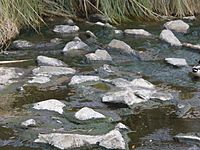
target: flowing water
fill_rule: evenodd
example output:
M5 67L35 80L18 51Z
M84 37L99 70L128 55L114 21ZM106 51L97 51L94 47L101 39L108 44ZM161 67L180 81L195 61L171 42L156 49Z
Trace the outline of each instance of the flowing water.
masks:
M129 37L115 36L112 30L99 27L95 27L84 23L77 23L81 30L79 35L84 40L85 37L83 35L84 31L89 30L93 32L98 38L98 42L102 45L106 45L114 38L124 41L136 50L142 54L142 60L120 62L115 60L119 59L121 57L115 57L112 65L119 69L123 73L122 77L129 80L133 79L137 75L141 76L159 87L161 87L173 94L175 98L174 103L182 102L191 104L194 107L200 107L200 81L194 79L189 73L192 66L196 64L200 57L199 51L185 48L172 47L156 38L148 39L144 39ZM174 106L161 106L159 107L150 109L146 109L137 114L126 115L122 118L122 122L132 130L128 135L130 139L129 145L130 149L165 149L184 150L193 146L174 142L172 137L179 133L196 132L200 132L200 119L196 118L178 118L175 114L175 110ZM10 64L0 66L16 67L25 68L29 71L36 66L35 60L38 55L45 55L51 57L57 58L64 61L71 67L75 68L81 72L89 72L91 75L94 67L95 66L83 63L83 57L69 57L61 54L60 51L67 41L73 40L73 36L61 36L52 32L53 26L56 24L62 24L63 20L59 20L49 23L48 26L41 27L38 34L31 30L25 30L20 34L18 38L37 43L42 42L48 42L52 39L58 37L63 39L64 43L53 49L27 50L11 50L8 55L0 55L0 60L31 59L30 61L22 63ZM0 116L1 114L0 120L3 120L17 116L23 116L26 105L36 102L53 98L60 100L67 100L76 89L72 88L51 90L39 90L35 87L28 87L25 94L20 94L14 89L23 84L23 80L15 85L8 86L10 87L0 93ZM15 131L15 126L7 128L4 123L0 129L0 149L4 150L25 150L40 149L40 148L24 141L20 139ZM134 22L127 25L117 27L118 29L137 28L143 28L155 35L158 36L163 28L163 22ZM188 23L191 25L190 32L184 35L182 34L177 34L177 37L184 42L190 42L196 44L200 43L200 22L196 21ZM163 59L168 57L174 57L185 58L189 65L188 67L178 68L167 64ZM110 87L100 83L101 84L94 85L95 88L100 89L104 92L110 90ZM55 148L45 146L41 149L53 149Z

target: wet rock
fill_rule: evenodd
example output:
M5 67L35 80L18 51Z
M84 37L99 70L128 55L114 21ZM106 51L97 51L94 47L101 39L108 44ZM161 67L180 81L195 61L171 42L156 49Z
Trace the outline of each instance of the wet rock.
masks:
M33 69L32 72L34 76L51 76L56 75L54 76L64 75L75 74L76 71L74 69L66 67L62 67L46 66L40 66L40 67Z
M17 68L1 67L0 68L0 86L1 84L3 89L3 86L8 85L16 81L14 80L16 79L23 75L24 73L25 72L21 69Z
M62 39L58 38L54 38L49 41L52 43L60 44L62 41Z
M108 23L105 23L105 24L101 22L96 22L95 25L96 25L109 28L115 29L115 27Z
M168 93L160 92L156 92L152 94L150 98L150 99L158 102L162 102L160 103L168 101L173 99L173 98L172 94Z
M76 75L74 76L73 76L69 84L70 85L80 84L86 82L96 82L100 80L101 79L97 76L82 75Z
M79 27L75 25L74 26L66 25L56 25L53 30L54 32L58 33L67 34L74 33L79 31Z
M154 85L148 81L143 79L144 78L137 78L139 79L135 79L132 81L131 82L132 85L138 87L150 89L155 89L155 85Z
M105 64L103 66L98 69L97 70L99 74L99 76L106 77L114 74L115 72L115 71L110 65L106 64Z
M39 66L67 66L65 63L60 60L56 59L57 58L52 58L45 56L38 56L37 58L37 62Z
M54 99L49 99L51 100L48 100L40 102L34 104L33 108L39 110L46 110L58 112L59 114L63 114L63 109L66 105L63 103L59 101Z
M82 41L81 40L80 38L76 39L78 38L74 39L73 41L67 43L62 51L64 53L68 53L74 50L89 50L90 49L88 45Z
M29 119L21 123L22 126L29 127L35 127L36 125L36 121L33 119Z
M50 78L49 77L39 76L35 76L37 77L32 77L32 80L30 80L27 82L32 84L33 83L43 84L46 83L50 81Z
M135 91L129 90L123 90L121 91L113 92L109 92L102 97L102 102L109 103L120 103L125 104L129 106L131 106L131 105L140 103L148 101L145 99L143 99L135 95Z
M102 61L112 61L112 58L106 50L101 50L99 49L94 52L96 53L90 53L86 55L85 55L87 59L87 62Z
M12 44L12 48L21 49L27 49L31 48L35 46L36 45L28 41L24 40L15 40Z
M187 16L182 18L185 20L191 21L196 20L196 17L194 16Z
M177 142L190 143L199 145L200 141L200 134L196 133L189 133L183 134L185 133L181 133L179 134L175 136L174 135L174 140L179 141Z
M80 120L84 120L97 119L105 118L105 116L98 112L97 112L90 108L86 107L83 108L79 110L79 111L75 113L75 117Z
M116 87L123 87L121 88L125 87L129 87L134 85L129 81L125 79L121 78L117 78L115 79L114 79L111 81L113 85L114 84Z
M165 58L165 61L170 64L178 67L187 66L188 66L188 65L185 59L179 58Z
M86 31L86 35L90 36L88 37L90 38L97 39L97 38L94 33L88 30Z
M130 36L141 37L152 37L152 34L148 32L143 29L128 29L124 30L125 35L130 35L128 36L132 35Z
M125 149L126 147L125 141L124 140L121 134L118 130L113 130L108 133L104 135L99 135L95 136L89 135L71 134L54 133L46 134L39 134L38 139L35 140L35 142L40 143L46 143L55 146L56 148L63 149L68 149L77 148L85 146L94 145L99 145L105 148L110 149Z
M179 40L172 32L173 31L167 30L163 30L160 35L160 39L168 43L172 46L182 46L181 42Z
M189 25L183 21L181 20L173 20L175 21L170 21L165 23L164 26L166 29L177 32L183 33L187 33L189 29Z
M89 21L91 22L95 22L93 23L97 22L101 22L105 23L109 21L109 18L101 14L93 14L89 16Z
M183 43L183 45L184 47L193 49L200 50L200 45L199 44L195 45L190 43Z
M108 48L111 49L115 49L120 50L120 51L125 53L130 54L136 55L135 49L134 51L129 45L124 42L119 40L114 39L108 44Z
M187 115L187 114L192 108L193 107L189 104L178 104L177 107L176 115L180 118L182 118Z

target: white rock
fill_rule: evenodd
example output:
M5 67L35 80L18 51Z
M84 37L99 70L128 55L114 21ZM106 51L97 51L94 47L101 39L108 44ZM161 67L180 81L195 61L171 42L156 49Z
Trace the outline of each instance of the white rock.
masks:
M36 125L36 121L34 119L30 119L28 120L27 120L21 123L22 126L29 127L35 127Z
M185 20L187 20L191 21L196 20L196 17L194 16L187 16L182 18Z
M56 25L54 29L53 30L54 32L59 33L74 33L78 31L79 31L79 27L75 25L74 26L66 25Z
M152 37L152 34L148 32L143 29L127 29L123 31L125 32L124 33L127 35L130 35L138 37Z
M95 145L99 144L99 145L108 149L125 149L126 147L125 142L121 134L118 130L113 130L108 133L104 135L99 135L95 136L89 135L71 134L54 133L46 134L39 134L38 139L37 139L33 142L42 143L46 143L55 146L56 148L63 149L73 149L89 145Z
M129 81L125 79L121 78L115 78L117 79L112 79L112 84L113 84L117 87L119 87L123 88L124 87L129 87L134 85Z
M58 112L58 113L63 114L63 109L66 105L63 103L59 101L54 99L49 99L51 100L48 100L40 102L34 104L33 108L39 110L46 110Z
M37 76L36 77L32 77L32 80L29 80L28 83L35 83L42 84L46 83L50 81L50 78L49 77Z
M115 127L115 129L120 130L120 129L127 130L129 129L127 126L122 123L118 123Z
M74 74L76 71L74 69L66 67L62 67L46 66L40 66L40 67L33 69L32 72L34 76L50 76L54 75L56 76L61 75L65 75Z
M155 85L154 85L148 81L143 79L144 78L140 78L136 79L135 78L132 82L131 80L131 84L136 87L138 87L150 89L155 89Z
M28 41L24 40L15 40L13 43L13 47L16 48L21 49L30 48L34 46L34 44Z
M112 58L106 50L101 50L99 49L94 52L96 53L90 53L86 55L85 55L87 59L88 62L95 61L112 61Z
M165 58L165 60L166 62L175 66L181 67L182 66L188 66L188 65L185 59L179 58Z
M168 43L172 46L182 46L181 42L179 40L172 32L173 31L167 30L163 30L160 35L160 39Z
M121 30L114 30L114 33L117 35L123 35L123 31Z
M86 107L83 108L79 110L79 111L75 113L75 117L80 120L84 120L95 119L105 118L105 116L98 112L97 112L90 108Z
M67 43L62 51L65 53L69 52L73 50L83 50L87 49L85 50L89 49L89 46L85 43L80 40L75 40Z
M56 59L57 58L52 58L45 56L38 56L37 59L37 63L41 66L67 66L65 63L60 60Z
M95 82L100 80L101 79L97 76L91 76L87 75L89 76L85 75L77 75L73 76L69 84L70 85L78 84L86 82Z
M175 20L167 22L164 24L164 26L165 28L169 30L176 31L174 32L187 33L188 32L189 26L188 24L181 20Z

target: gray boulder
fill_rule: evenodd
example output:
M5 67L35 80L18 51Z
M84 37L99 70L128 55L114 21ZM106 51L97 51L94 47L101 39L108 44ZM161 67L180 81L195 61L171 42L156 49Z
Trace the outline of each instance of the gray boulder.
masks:
M135 49L134 51L129 45L124 42L119 40L114 39L108 44L108 48L111 49L113 49L120 50L120 51L125 53L130 54L136 55Z
M124 30L125 35L128 35L138 37L148 37L146 38L151 37L152 37L152 34L148 32L143 29L128 29Z
M101 79L97 76L83 75L76 75L72 77L70 82L69 85L82 84L80 83L89 82L95 82L100 80Z
M57 58L52 58L45 56L38 56L37 58L37 62L39 66L67 66L65 63L60 60L56 59Z
M42 143L46 143L54 146L59 149L72 149L79 148L84 146L93 145L99 145L105 148L110 149L126 149L126 145L124 140L121 134L118 130L115 129L104 135L99 135L95 136L91 135L70 134L64 133L66 134L59 133L41 134L39 134L38 139L37 139L33 142Z
M94 52L96 53L90 53L84 56L86 56L88 62L99 61L112 61L112 58L106 50L101 50L99 49Z
M21 123L22 126L29 127L35 127L36 125L36 121L33 119L29 119Z
M63 109L66 105L63 103L55 99L52 99L48 100L40 102L34 104L33 108L37 110L45 110L57 112L60 114L63 114Z
M35 46L36 45L28 41L24 40L15 40L14 42L13 40L12 47L12 48L21 49L27 49L31 48Z
M160 39L168 43L172 46L182 46L181 42L179 40L172 32L173 31L167 30L163 30L160 35Z
M46 66L40 66L40 67L33 69L32 72L34 76L46 76L50 77L54 75L56 76L63 75L75 74L76 71L74 69L66 67L62 67Z
M84 120L97 119L105 118L105 116L98 112L97 112L90 108L86 107L83 108L79 110L79 111L75 113L75 117L80 120Z
M165 28L169 30L176 31L174 32L187 33L188 32L189 26L188 24L181 20L175 20L167 22L164 24L164 26Z
M53 30L54 32L63 34L67 34L74 33L79 31L79 27L75 25L74 26L66 25L56 25Z
M178 67L187 66L188 66L188 65L185 59L179 58L165 58L165 61L170 64Z

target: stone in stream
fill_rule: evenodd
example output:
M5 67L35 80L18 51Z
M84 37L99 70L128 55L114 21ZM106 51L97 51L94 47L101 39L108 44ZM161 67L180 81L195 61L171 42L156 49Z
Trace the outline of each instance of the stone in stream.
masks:
M29 119L21 123L22 126L29 127L35 127L36 125L36 121L33 119Z
M125 141L122 136L122 134L117 130L115 129L104 135L87 135L75 134L59 133L41 134L39 134L38 139L37 139L33 142L42 143L46 143L56 147L56 148L61 149L73 149L91 145L98 145L103 147L107 149L126 149L126 145Z
M112 84L113 84L117 87L121 87L121 88L125 87L129 87L134 85L129 81L125 79L121 78L116 78L111 80Z
M93 23L97 22L101 22L105 23L109 22L109 18L101 14L93 14L89 16L89 21L91 22L95 22Z
M138 87L150 89L155 89L155 85L154 85L148 81L143 79L144 78L137 78L139 79L135 79L132 81L131 82L132 85Z
M190 43L183 43L182 45L187 48L196 49L196 50L200 50L200 45L198 44L195 45Z
M114 34L120 36L121 36L125 33L121 30L114 30Z
M28 83L32 83L30 84L35 83L42 84L46 83L50 81L50 78L49 77L41 76L34 76L36 77L32 77L32 80L28 80Z
M122 123L118 123L115 127L115 129L122 130L129 130L129 128L125 125Z
M195 144L200 145L200 134L198 133L179 133L181 134L176 134L178 135L174 136L174 140L179 142L186 143Z
M87 37L88 35L89 37L90 38L97 39L97 38L94 33L88 30L86 32Z
M75 33L79 31L79 27L75 25L74 26L66 25L56 25L53 30L53 31L57 33L66 34Z
M34 104L33 108L37 110L47 110L57 112L60 114L63 114L63 109L66 105L63 103L55 99L49 99L51 100L42 101Z
M168 43L172 46L179 46L177 47L182 46L181 42L179 40L172 32L173 31L167 30L162 30L161 34L160 35L160 39Z
M172 31L183 33L187 33L189 29L189 25L183 21L181 20L174 20L172 21L166 22L164 25L165 28Z
M110 75L113 75L115 72L114 68L107 64L105 64L98 69L95 70L98 71L99 76L104 77L106 77Z
M96 22L95 25L96 25L109 28L114 29L115 29L115 27L108 23Z
M196 20L196 17L194 16L187 16L182 18L184 19L182 20L186 20L191 21Z
M131 54L137 56L136 51L132 49L129 45L124 42L119 40L113 39L108 45L108 49L115 49L127 54Z
M48 76L50 77L54 75L56 76L63 75L75 74L76 71L74 69L66 67L62 67L46 66L40 66L40 67L33 69L32 72L34 76Z
M170 64L178 67L187 66L188 66L188 65L185 59L179 58L165 58L165 61Z
M153 35L147 31L146 31L143 29L127 29L125 30L124 31L125 35L127 35L137 37L145 37L143 38L148 37L146 38L151 37L153 36Z
M112 58L106 50L101 50L99 49L94 52L96 53L90 53L86 55L85 55L87 59L87 62L92 63L90 62L101 61L112 61Z
M79 111L75 113L75 117L80 120L86 120L95 119L99 119L106 118L104 115L98 112L97 112L90 108L86 107L83 108L79 110Z
M39 66L59 66L57 67L62 66L67 66L64 62L55 58L51 58L46 56L38 56L37 58L37 62Z
M89 82L96 82L100 80L101 79L97 76L85 75L76 75L72 77L70 82L69 85L82 84L80 83Z
M13 40L12 47L12 48L21 49L29 49L35 46L36 45L28 41L24 40L15 40L14 42Z
M177 107L176 115L180 118L182 118L187 115L187 114L192 108L192 107L189 103L187 104L178 104Z

